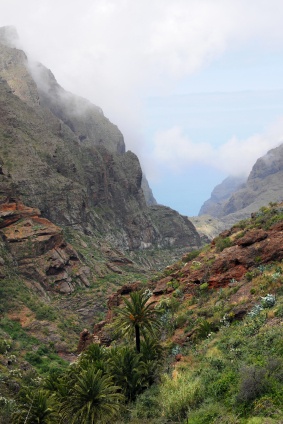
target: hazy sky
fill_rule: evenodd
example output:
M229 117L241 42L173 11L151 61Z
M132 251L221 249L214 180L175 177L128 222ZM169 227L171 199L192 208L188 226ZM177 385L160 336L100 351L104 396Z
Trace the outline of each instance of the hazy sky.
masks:
M229 175L248 173L256 159L283 141L283 0L47 0L0 0L0 25L16 25L23 46L30 56L51 69L60 84L66 89L87 98L101 107L108 118L119 126L124 135L127 148L138 154L157 201L170 206L187 215L195 215L216 184Z

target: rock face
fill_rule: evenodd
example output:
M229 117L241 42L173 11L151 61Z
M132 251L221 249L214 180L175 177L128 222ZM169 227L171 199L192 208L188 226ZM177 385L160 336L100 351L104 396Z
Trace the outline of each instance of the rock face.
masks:
M199 215L201 216L191 217L189 218L197 230L205 244L211 241L212 240L223 231L226 229L226 226L221 220L211 216L212 215Z
M71 246L63 240L62 230L45 218L42 218L38 209L27 207L20 202L12 199L0 204L0 234L6 246L19 270L27 279L35 281L41 285L46 291L53 291L63 293L71 293L74 289L76 285L85 286L89 286L89 271L80 261L77 254Z
M214 217L218 217L221 216L222 210L223 205L237 189L246 182L246 178L236 177L228 177L220 184L215 187L211 194L211 198L205 202L202 206L200 210L199 215L210 215Z
M251 172L245 183L235 187L232 191L222 198L217 195L219 188L223 187L223 183L215 188L209 201L205 202L200 211L200 215L207 213L220 219L224 224L227 229L236 222L242 219L249 217L251 213L257 211L261 206L265 206L272 202L281 202L283 199L283 188L282 184L283 172L283 143L277 147L271 150L264 156L258 159L253 167Z
M244 278L246 273L252 269L254 273L260 274L260 265L263 269L266 264L283 261L283 223L282 219L283 203L263 213L254 214L252 218L245 228L236 225L230 229L224 232L210 244L210 249L203 252L193 259L187 260L187 254L183 258L183 266L176 264L166 269L166 276L155 284L153 291L154 294L158 295L171 292L170 281L180 284L184 291L192 294L201 284L206 283L208 288L217 288L235 284ZM222 250L218 248L218 240L227 240L229 237L229 247L226 247ZM276 217L275 221L272 225L272 217ZM260 226L266 227L266 229L258 227ZM261 218L261 224L258 222Z
M145 197L146 203L148 206L157 205L157 202L153 195L153 193L150 187L145 175L143 174L142 178L142 182L141 186Z
M58 226L71 226L79 229L90 235L101 236L114 247L124 250L134 250L157 247L161 248L176 247L194 248L200 245L200 239L193 225L175 212L160 206L153 206L152 210L147 206L142 187L142 171L137 156L130 151L126 152L122 134L103 114L101 109L86 100L65 91L56 81L52 73L40 64L30 66L24 53L4 42L5 34L2 29L0 36L0 161L1 168L0 181L0 196L4 199L11 196L20 200L31 208L38 208L44 217Z

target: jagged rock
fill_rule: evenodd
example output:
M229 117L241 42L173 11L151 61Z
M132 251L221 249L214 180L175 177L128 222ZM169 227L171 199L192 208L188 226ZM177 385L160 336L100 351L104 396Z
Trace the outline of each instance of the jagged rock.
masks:
M221 213L224 202L228 200L230 196L246 182L246 178L242 177L227 177L222 183L217 185L212 191L211 196L209 200L205 201L200 210L199 216L204 215L209 215L216 218L221 216Z
M243 237L237 241L237 243L238 245L243 247L251 245L257 242L259 242L267 238L268 237L268 233L265 231L261 229L258 230L256 229L251 231L250 231Z
M208 213L220 219L227 229L238 221L248 218L252 213L257 211L260 207L268 205L271 202L281 202L283 199L282 179L283 175L283 144L280 144L279 146L271 150L265 155L257 160L245 182L239 186L236 186L222 198L213 195L224 185L221 184L214 189L211 199L203 204L199 214ZM225 185L226 180L222 183Z
M157 205L157 202L153 195L153 193L150 187L145 175L143 173L142 177L142 181L141 186L145 197L146 203L148 206Z
M65 91L56 81L52 73L40 64L31 65L22 51L2 43L0 38L0 107L0 162L1 166L0 183L0 199L12 194L28 206L39 209L44 217L57 225L72 225L90 235L99 233L111 245L124 252L148 248L194 248L202 243L193 225L178 213L162 206L147 206L142 187L142 172L139 161L134 153L126 151L122 135L118 128L105 117L100 109L86 100Z
M90 273L88 268L82 265L77 254L71 246L64 241L61 229L45 218L41 218L39 209L27 207L20 202L13 199L9 202L0 204L0 220L1 224L0 233L9 251L14 259L17 263L20 271L25 277L38 282L48 291L57 291L63 293L69 293L73 291L79 279L85 286L89 286ZM74 269L78 270L74 273Z
M166 292L168 292L168 281L169 283L172 279L172 276L168 276L160 280L155 287L153 291L154 296L155 295L159 295L162 294Z
M211 244L211 253L206 255L206 260L202 263L202 257L190 261L183 265L181 269L176 270L172 267L172 272L165 278L156 283L153 293L159 295L165 292L167 283L173 279L177 280L183 286L186 293L195 295L196 287L203 283L208 283L208 288L216 288L226 286L232 283L236 285L244 276L249 269L256 266L274 261L281 261L283 258L283 224L280 222L273 225L269 230L255 229L245 230L246 232L240 237L236 237L231 247L226 248L221 252L215 252L215 239ZM236 227L222 233L222 239L230 236L231 240L239 229Z
M93 341L93 337L90 332L86 329L85 329L80 333L80 337L77 349L77 352L80 353L84 351Z
M106 265L109 269L111 271L118 274L122 274L122 270L110 263L107 263Z

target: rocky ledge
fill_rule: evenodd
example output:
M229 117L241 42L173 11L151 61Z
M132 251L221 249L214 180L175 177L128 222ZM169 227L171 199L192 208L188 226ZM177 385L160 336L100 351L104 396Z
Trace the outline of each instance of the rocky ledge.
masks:
M41 217L38 209L28 207L16 199L9 199L0 205L0 234L19 271L25 278L29 280L39 289L43 287L47 291L52 291L62 293L71 293L74 289L76 285L83 286L89 286L90 282L90 272L88 268L82 264L75 250L63 238L62 230L47 219ZM5 277L4 272L2 277Z

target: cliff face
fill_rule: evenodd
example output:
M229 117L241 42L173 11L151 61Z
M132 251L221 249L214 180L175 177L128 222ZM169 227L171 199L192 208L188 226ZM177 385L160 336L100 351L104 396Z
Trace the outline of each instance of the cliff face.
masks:
M221 216L222 212L223 205L238 188L246 182L246 178L236 177L228 177L220 184L215 187L212 192L209 200L205 201L200 210L199 215L210 215L214 217L218 217Z
M41 65L33 65L31 72L26 56L22 51L1 42L0 33L0 159L2 178L0 182L0 193L2 202L12 196L20 200L27 206L40 209L42 216L57 225L68 226L82 230L87 235L100 235L114 246L124 250L133 250L154 247L197 247L201 243L194 226L174 211L173 221L171 213L165 215L162 207L156 206L153 213L147 205L142 188L142 171L138 159L134 153L126 151L122 135L118 128L105 118L100 108L83 99L68 93L59 86L51 72ZM168 226L172 234L168 235Z
M83 286L89 286L89 279L90 273L89 269L82 264L76 252L69 244L65 242L62 234L62 230L48 220L40 216L40 211L34 208L30 208L17 201L11 201L0 204L0 234L10 254L17 266L20 273L30 280L35 281L36 289L39 290L43 287L45 291L53 291L61 293L71 293L74 289L76 285Z
M234 187L228 195L222 199L214 195L221 187L225 186L225 182L215 188L209 201L205 202L200 211L200 215L207 213L220 219L224 222L225 227L227 228L239 220L249 217L251 213L256 211L261 207L267 205L271 202L279 202L283 200L283 189L282 185L283 171L283 143L276 148L271 150L264 156L258 159L253 167L251 172L246 182L238 186Z

